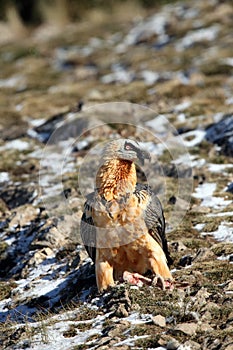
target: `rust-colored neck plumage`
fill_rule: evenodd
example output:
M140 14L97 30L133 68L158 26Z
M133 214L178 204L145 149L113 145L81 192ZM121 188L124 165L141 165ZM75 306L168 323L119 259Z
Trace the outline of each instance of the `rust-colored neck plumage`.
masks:
M106 160L104 164L100 168L97 174L96 183L99 194L104 197L107 201L119 198L129 193L133 193L136 185L136 180L137 182L135 163L126 160L114 159L110 160Z

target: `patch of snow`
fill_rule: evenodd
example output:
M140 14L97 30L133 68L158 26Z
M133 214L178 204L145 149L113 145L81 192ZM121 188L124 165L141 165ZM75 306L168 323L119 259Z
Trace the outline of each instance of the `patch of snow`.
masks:
M201 232L202 235L209 235L214 236L215 239L219 241L229 242L233 242L233 224L228 222L224 222L224 220L219 226L217 230L212 232Z
M175 112L180 112L185 110L189 107L191 106L192 102L188 100L186 100L181 103L175 106L174 109Z
M110 313L103 315L97 317L93 319L82 321L74 321L77 317L77 310L72 311L68 311L61 315L56 315L52 317L47 320L36 322L28 323L28 327L32 328L32 336L30 340L34 350L49 350L54 349L59 350L70 349L78 345L88 345L90 349L93 342L92 340L88 341L93 335L101 335L102 333L103 322L110 316ZM77 334L72 337L65 337L63 333L70 329L70 326L77 326L76 328ZM79 330L78 327L81 324L90 324L93 326L89 329L84 331ZM20 324L22 325L17 325L17 327L24 326L24 324Z
M216 184L214 183L203 183L205 184L200 184L196 189L194 194L192 196L196 198L202 199L201 206L205 206L210 208L219 209L223 208L232 203L232 201L230 200L225 200L225 199L221 197L217 197L213 196L213 194L216 189Z
M75 321L70 322L64 321L66 322L60 322L47 326L46 324L46 331L45 329L46 335L41 331L34 335L31 340L33 343L33 350L49 350L54 349L58 350L69 349L78 345L82 345L86 343L91 336L95 335L101 335L102 324L100 327L91 328L83 332L79 331L77 327L77 334L73 337L64 337L64 332L68 331L71 324L74 325L77 323L78 327L78 322L74 322ZM38 329L44 325L37 325ZM33 324L30 325L33 326ZM37 327L32 327L35 328Z
M185 113L181 113L177 115L177 121L181 123L185 122L186 118L186 117Z
M228 261L232 255L233 254L229 254L227 255L223 255L218 257L217 260L226 261Z
M38 127L46 122L46 119L42 118L38 118L40 119L30 119L28 120L29 124L33 127Z
M233 57L227 57L229 58L224 58L220 61L223 61L221 62L225 64L233 67Z
M10 141L6 143L5 144L5 145L0 147L1 150L8 149L15 149L21 151L27 150L31 147L30 146L29 142L20 140L21 139L18 139Z
M4 240L4 242L8 244L9 246L13 244L16 240L16 238L17 237L14 236L10 237Z
M212 197L213 194L216 189L216 183L205 183L198 186L195 191L197 192L192 195L196 198L203 199L207 198Z
M89 142L88 142L87 138L84 140L82 140L76 143L75 145L77 149L78 151L79 149L79 151L84 149L84 148L88 146Z
M204 228L205 224L206 223L200 223L198 224L197 224L193 227L197 230L200 231Z
M18 84L22 84L20 85L25 86L25 78L21 75L16 75L6 79L0 79L0 88L13 88L18 86Z
M105 84L110 84L114 82L117 82L125 84L131 83L134 78L134 74L132 71L128 71L124 69L122 69L106 75L105 74L102 78L101 76L101 82Z
M133 28L132 28L126 36L124 42L124 44L126 47L131 45L135 45L142 37L144 41L145 39L150 37L154 34L158 35L160 40L161 41L166 36L165 31L166 26L167 22L167 14L165 13L160 12L160 13L155 15L151 17L146 21L138 24Z
M43 137L40 136L42 135L39 135L36 131L32 129L28 129L27 131L27 135L32 138L36 139L42 142L43 141Z
M208 163L208 167L209 171L210 171L214 173L218 173L219 172L223 174L223 170L227 169L228 168L232 168L233 166L233 164L218 164Z
M141 142L141 145L151 154L155 154L153 155L159 156L163 154L165 147L162 143L155 144L155 143L150 141L148 142Z
M205 198L201 204L201 206L206 206L210 208L219 209L223 208L227 206L233 202L230 200L225 200L224 198L220 197L213 197L215 196L211 197Z
M192 147L197 145L201 143L203 140L205 136L206 132L202 130L194 130L186 133L180 135L180 136L183 140L184 145L187 147ZM187 140L187 138L191 138L189 137L193 138L191 140Z
M193 167L200 168L204 165L206 164L206 160L203 158L198 158L194 157L197 158L191 161L191 166Z
M138 312L133 312L128 316L123 319L126 320L130 322L131 324L135 325L149 323L151 322L151 315L149 314L141 314Z
M7 308L7 305L11 302L11 298L6 298L2 300L0 300L0 314L6 312ZM1 322L1 317L0 320Z
M7 172L0 172L0 183L1 183L9 181L9 173Z
M168 127L167 127L169 122L168 121L165 115L161 114L159 114L153 119L146 122L145 125L151 128L157 132L158 133L167 133L168 131Z
M221 212L219 213L210 213L205 216L210 217L219 217L228 216L232 216L233 218L233 212Z
M228 105L229 105L233 104L233 97L230 97L226 99L225 103Z
M176 45L176 50L181 51L192 46L197 43L206 42L215 40L219 32L220 26L215 24L216 25L210 26L212 27L198 29L193 31L189 31Z
M185 153L187 154L183 154L176 159L171 161L173 162L172 163L180 165L181 164L187 165L188 163L190 167L192 167L201 168L206 162L206 160L202 158L198 158L194 155L192 155Z
M16 112L17 111L21 111L23 108L23 104L17 104L15 107Z
M57 64L58 68L60 63L61 65L61 63L74 58L74 57L81 56L87 57L88 56L92 53L94 52L94 48L89 46L84 46L72 45L74 46L64 47L60 47L55 50L55 67Z
M160 76L159 73L148 70L143 70L140 75L144 81L146 85L152 85L159 80Z
M214 113L213 119L215 123L218 123L222 118L224 114L223 112L219 112L215 114Z
M14 293L19 294L23 294L24 298L44 295L52 291L66 280L62 278L53 279L53 275L54 271L62 268L62 265L56 264L53 258L50 258L45 260L32 269L27 278L28 279L22 279L17 282L18 286L14 289ZM30 289L25 290L26 285L30 285Z

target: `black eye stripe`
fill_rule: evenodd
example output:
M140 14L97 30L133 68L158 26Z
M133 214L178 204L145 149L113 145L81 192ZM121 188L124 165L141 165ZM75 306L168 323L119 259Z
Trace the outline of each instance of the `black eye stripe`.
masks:
M133 150L137 152L138 149L131 143L129 142L125 142L124 147L125 150Z

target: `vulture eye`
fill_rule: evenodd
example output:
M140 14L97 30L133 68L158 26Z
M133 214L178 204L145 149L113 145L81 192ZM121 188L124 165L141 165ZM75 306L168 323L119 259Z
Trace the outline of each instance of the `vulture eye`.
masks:
M127 150L132 150L133 149L131 145L132 144L126 143L125 144L124 149Z

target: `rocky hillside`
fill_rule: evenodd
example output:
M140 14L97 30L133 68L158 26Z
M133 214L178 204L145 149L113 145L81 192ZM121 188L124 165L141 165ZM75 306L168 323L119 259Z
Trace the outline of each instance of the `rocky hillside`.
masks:
M62 28L44 24L25 38L0 37L0 152L0 348L5 349L66 350L89 349L128 349L229 350L233 348L233 140L233 48L232 43L233 21L232 1L193 0L170 3L147 11L132 2L122 2L114 7L114 12L92 10L83 18ZM80 242L79 226L85 195L92 191L102 145L114 137L126 137L139 140L152 155L152 162L138 169L139 182L148 182L157 192L164 206L170 252L174 260L172 271L175 281L175 291L165 291L149 286L138 287L120 283L105 293L97 293L93 265Z

